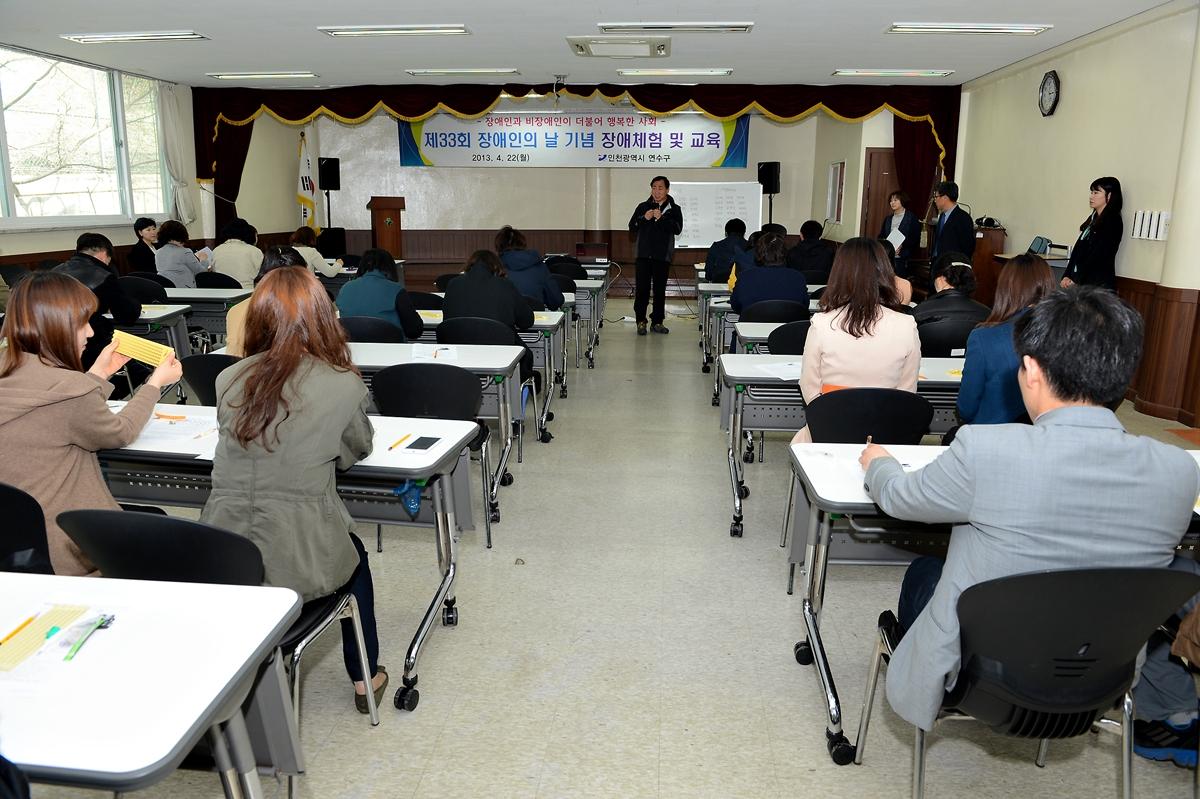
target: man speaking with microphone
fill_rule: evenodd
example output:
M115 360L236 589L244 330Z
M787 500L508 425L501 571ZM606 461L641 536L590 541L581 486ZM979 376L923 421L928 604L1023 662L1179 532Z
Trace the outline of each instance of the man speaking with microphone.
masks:
M665 291L675 238L683 229L683 212L668 193L670 182L664 175L652 178L650 198L638 205L629 222L629 229L637 234L636 257L636 284L634 308L638 335L647 335L646 310L652 286L654 298L653 308L649 318L651 331L667 335L669 329L663 325L665 314Z

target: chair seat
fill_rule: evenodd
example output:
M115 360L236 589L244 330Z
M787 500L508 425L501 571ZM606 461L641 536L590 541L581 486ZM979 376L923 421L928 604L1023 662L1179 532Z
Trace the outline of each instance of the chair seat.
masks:
M305 603L301 609L300 615L280 641L279 648L285 653L290 653L317 626L334 611L343 600L348 591L343 588L327 596L315 599Z

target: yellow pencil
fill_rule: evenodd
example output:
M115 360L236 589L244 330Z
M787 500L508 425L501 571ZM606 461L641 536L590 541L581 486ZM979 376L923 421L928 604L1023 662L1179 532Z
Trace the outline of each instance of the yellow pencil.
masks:
M7 643L33 621L37 618L37 613L28 618L1 640L0 641L0 645Z
M394 449L411 437L411 433L405 435L392 444L388 449L389 452Z

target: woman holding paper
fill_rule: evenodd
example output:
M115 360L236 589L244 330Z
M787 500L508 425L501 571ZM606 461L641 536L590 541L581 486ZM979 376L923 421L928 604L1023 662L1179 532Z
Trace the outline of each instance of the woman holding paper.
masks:
M915 214L907 208L910 203L909 195L902 191L893 191L888 198L890 213L883 221L878 238L890 240L896 251L893 266L897 276L903 278L908 278L908 262L919 245L920 235L920 223Z
M95 573L95 567L57 525L58 514L75 509L121 509L107 488L95 452L123 447L135 440L149 418L162 391L181 378L181 367L172 354L162 362L122 409L113 413L105 403L114 386L107 380L130 359L116 352L116 340L102 350L88 371L82 370L81 354L92 331L88 321L98 304L95 295L74 277L54 271L37 271L13 288L0 336L8 341L0 356L0 480L31 494L43 508L51 563L56 574L77 576Z
M291 587L308 602L347 587L357 601L372 674L372 687L378 704L388 683L386 669L377 665L378 645L371 576L364 546L354 533L355 523L336 492L335 470L348 468L372 452L373 430L366 414L370 395L350 357L348 344L325 288L307 268L277 268L264 275L249 301L245 324L245 359L223 371L216 380L219 439L213 463L213 488L200 520L239 533L257 544L263 555L267 584ZM355 684L357 709L367 713L366 689L349 620L343 620L343 654L347 672Z

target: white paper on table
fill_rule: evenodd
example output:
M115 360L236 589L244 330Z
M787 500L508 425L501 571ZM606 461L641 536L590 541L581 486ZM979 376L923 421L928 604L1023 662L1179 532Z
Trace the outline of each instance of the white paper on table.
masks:
M905 240L905 236L898 228L894 228L886 238L893 246L898 253Z
M414 343L412 351L413 359L422 361L433 360L445 362L454 362L458 360L457 347L453 345L441 345Z
M177 420L163 419L152 415L136 440L129 445L127 449L194 455L199 459L213 459L218 440L218 426L214 416L188 415L180 413L186 418ZM110 404L110 410L116 412L120 408L113 408Z
M801 375L802 367L802 361L796 361L792 362L783 362L756 364L755 369L762 373L784 381L798 381Z

